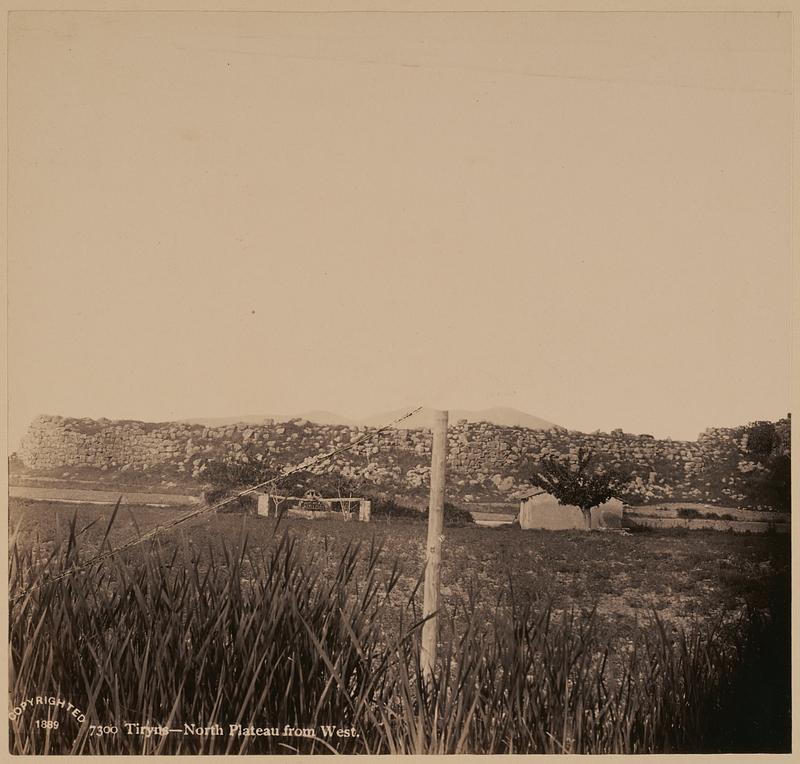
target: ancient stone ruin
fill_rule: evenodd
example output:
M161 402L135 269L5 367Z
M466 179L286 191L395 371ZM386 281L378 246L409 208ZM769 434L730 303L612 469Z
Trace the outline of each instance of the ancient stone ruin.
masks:
M362 480L380 493L424 496L429 482L431 439L429 430L390 430L380 433L365 427L315 424L304 420L210 427L183 423L154 423L64 418L56 416L42 416L34 420L22 442L18 456L30 470L83 467L122 472L146 472L155 468L202 483L205 466L211 460L256 461L276 469L310 460L317 455L354 442L366 435L375 434L328 462L313 467L313 471ZM459 501L509 501L531 487L527 481L533 461L550 454L576 461L579 448L593 449L603 467L625 470L630 475L625 500L644 502L667 500L715 501L730 504L742 501L742 477L757 467L745 450L745 428L707 430L694 441L676 441L614 431L588 434L560 429L540 430L461 421L450 425L448 433L448 494ZM776 428L788 451L789 419L776 422Z

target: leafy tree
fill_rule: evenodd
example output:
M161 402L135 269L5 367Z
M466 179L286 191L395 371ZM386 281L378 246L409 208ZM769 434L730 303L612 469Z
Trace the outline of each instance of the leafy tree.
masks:
M620 475L611 472L597 473L594 468L594 455L581 447L578 452L577 462L575 466L560 461L552 457L545 457L538 463L529 479L531 484L553 495L561 505L580 507L586 528L591 529L591 509L607 501L616 494L623 479Z
M204 495L207 502L211 504L251 486L264 482L278 475L278 470L268 463L251 460L239 460L235 461L208 461L202 474L203 479L207 486ZM252 509L255 499L252 495L238 497L238 506L243 509Z
M747 451L751 454L757 457L768 457L779 444L779 438L774 424L770 422L757 422L750 425L746 431L747 437Z

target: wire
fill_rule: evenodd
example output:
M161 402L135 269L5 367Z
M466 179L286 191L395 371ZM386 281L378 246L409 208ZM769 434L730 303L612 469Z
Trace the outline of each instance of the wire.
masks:
M87 569L115 555L123 552L139 544L198 516L214 511L227 504L244 496L267 486L273 485L295 473L305 470L314 465L328 460L355 447L366 440L371 439L417 413L421 410L422 406L418 407L374 431L369 431L350 443L314 457L311 461L305 460L275 477L249 487L225 499L208 506L202 507L185 514L164 525L160 525L114 549L110 549L90 559L36 584L10 599L12 604L48 584L56 582L83 570Z

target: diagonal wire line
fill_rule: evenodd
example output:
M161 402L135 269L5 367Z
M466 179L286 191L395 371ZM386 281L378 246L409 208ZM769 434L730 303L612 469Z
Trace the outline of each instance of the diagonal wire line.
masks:
M243 496L269 485L273 485L291 475L332 458L339 454L350 450L366 440L371 439L417 413L421 410L423 406L419 406L376 430L366 432L360 437L350 443L314 457L311 461L305 460L275 477L249 487L212 505L194 510L179 517L166 524L159 525L143 534L115 548L99 554L84 562L71 567L30 587L16 596L9 598L12 604L48 584L56 582L83 570L87 569L115 555L125 551L174 527L203 514L211 512Z

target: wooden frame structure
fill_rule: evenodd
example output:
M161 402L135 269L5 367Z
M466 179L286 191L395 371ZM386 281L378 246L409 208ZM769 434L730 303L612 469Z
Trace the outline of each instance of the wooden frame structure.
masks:
M317 495L300 497L292 496L285 496L269 493L262 493L258 495L257 515L266 517L270 516L270 499L275 503L275 517L278 513L278 505L286 501L294 501L303 504L313 503L326 505L328 509L319 509L311 510L294 507L287 509L287 513L312 519L320 517L340 516L346 520L353 519L354 513L353 505L358 504L358 521L369 522L371 517L371 501L360 497L347 497L325 498ZM335 504L341 505L338 510L333 509Z

